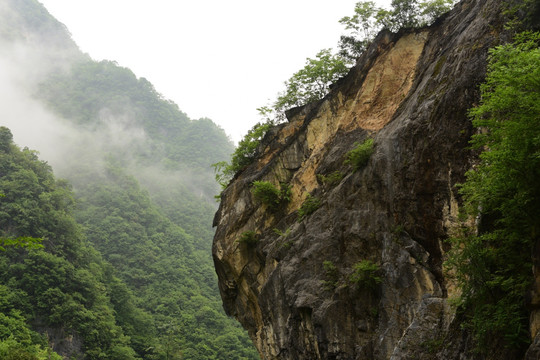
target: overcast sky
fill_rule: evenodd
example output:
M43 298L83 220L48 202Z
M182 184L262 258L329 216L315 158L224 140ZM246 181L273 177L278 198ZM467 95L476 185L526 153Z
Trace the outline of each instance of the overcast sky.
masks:
M224 129L235 143L260 119L255 108L269 104L283 88L283 82L304 65L306 57L314 57L319 50L335 46L344 30L338 19L354 13L355 0L273 0L269 1L249 0L39 0L60 21L65 24L83 52L87 53L95 60L113 60L130 69L139 77L145 77L167 98L173 100L192 120L207 116ZM378 0L378 4L387 5L391 0Z

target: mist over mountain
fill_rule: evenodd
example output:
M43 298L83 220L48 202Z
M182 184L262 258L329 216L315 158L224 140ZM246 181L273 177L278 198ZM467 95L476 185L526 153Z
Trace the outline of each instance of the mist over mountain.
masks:
M172 102L156 91L151 82L112 61L94 62L89 55L81 53L65 28L36 0L10 0L0 3L0 107L0 127L13 134L12 154L21 152L46 168L50 165L56 176L67 179L65 196L77 199L64 211L75 223L73 232L55 241L75 241L81 244L68 253L56 254L52 235L62 227L62 222L52 214L46 228L26 226L24 221L13 221L15 214L21 215L36 200L43 208L34 216L41 217L47 207L39 173L30 167L36 190L21 197L11 190L17 169L26 168L17 155L3 157L6 163L0 175L0 193L7 195L0 199L0 235L4 238L31 236L43 238L44 249L35 250L7 249L5 257L2 253L1 299L7 303L0 311L10 319L24 322L36 341L9 343L10 327L0 320L0 351L22 351L39 357L48 344L61 356L85 356L89 359L139 359L256 359L257 354L244 331L223 313L210 253L213 232L211 222L216 207L213 197L218 191L211 164L227 159L234 147L223 130L209 119L192 120ZM39 278L56 271L54 262L41 270L29 266L29 258L57 256L60 262L76 272L91 273L90 286L83 290L58 284L72 281L69 277ZM106 313L111 342L95 337L104 330L85 327L86 321L77 321L82 315L99 318L99 311ZM35 283L44 282L43 291L58 291L55 303L30 291L20 271L33 273ZM100 301L90 301L96 294L92 287L103 289ZM35 148L36 153L19 147Z

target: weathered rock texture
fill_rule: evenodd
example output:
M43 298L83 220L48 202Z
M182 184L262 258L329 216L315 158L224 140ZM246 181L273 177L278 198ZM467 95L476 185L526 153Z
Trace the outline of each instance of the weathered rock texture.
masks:
M456 223L458 196L455 185L462 181L473 157L466 148L473 130L466 111L479 99L478 87L485 75L487 51L504 37L500 0L464 0L430 28L392 33L381 33L347 76L335 85L330 94L320 102L289 111L290 122L274 129L264 140L257 160L237 176L224 192L215 220L217 228L213 249L215 263L225 309L246 327L264 359L471 359L468 336L459 329L453 309L446 301L456 292L443 273L442 265L447 247L445 242ZM293 196L287 208L273 212L253 199L250 189L254 180L290 184ZM363 259L379 264L382 282L373 288L349 281L354 265ZM365 168L355 171L345 163L346 153L367 138L374 138L374 152ZM299 222L297 212L308 193L321 199L320 208ZM250 247L237 241L242 233L248 230L258 232L259 244ZM338 171L345 176L332 186L320 178ZM324 262L333 262L337 271L325 269Z

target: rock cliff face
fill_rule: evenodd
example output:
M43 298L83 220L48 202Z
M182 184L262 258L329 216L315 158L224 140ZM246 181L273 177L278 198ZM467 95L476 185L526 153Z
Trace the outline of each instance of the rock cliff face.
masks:
M214 259L225 309L246 327L264 359L470 359L468 335L461 331L454 310L447 302L456 292L441 268L448 248L445 242L456 224L459 199L455 185L462 182L474 156L466 149L473 130L466 111L479 99L478 87L485 75L487 51L504 38L501 0L462 0L452 11L429 28L393 33L381 33L347 76L335 85L329 95L319 102L288 112L289 122L272 130L262 142L258 159L238 175L224 192L214 223L217 228L213 249ZM257 180L290 185L293 195L286 209L272 211L254 200L251 190L252 182ZM374 139L374 151L365 167L356 171L345 162L347 152L368 138ZM356 264L364 260L377 264L381 283L352 281ZM321 200L318 209L299 221L298 211L308 194ZM244 231L256 231L258 244L250 246L237 242Z

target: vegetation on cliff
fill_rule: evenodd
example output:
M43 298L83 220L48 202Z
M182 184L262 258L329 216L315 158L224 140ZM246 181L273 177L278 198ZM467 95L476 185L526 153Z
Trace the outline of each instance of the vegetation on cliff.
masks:
M474 124L481 131L471 139L473 147L482 151L479 163L467 173L467 180L460 188L465 200L466 215L478 218L478 229L463 228L463 235L454 239L453 252L450 262L456 272L458 282L463 292L461 300L467 315L466 323L472 330L480 350L486 351L496 339L508 347L523 348L529 341L526 295L533 281L531 255L540 238L540 118L540 33L520 33L513 43L496 47L490 51L489 66L486 82L481 86L482 102L470 112Z

